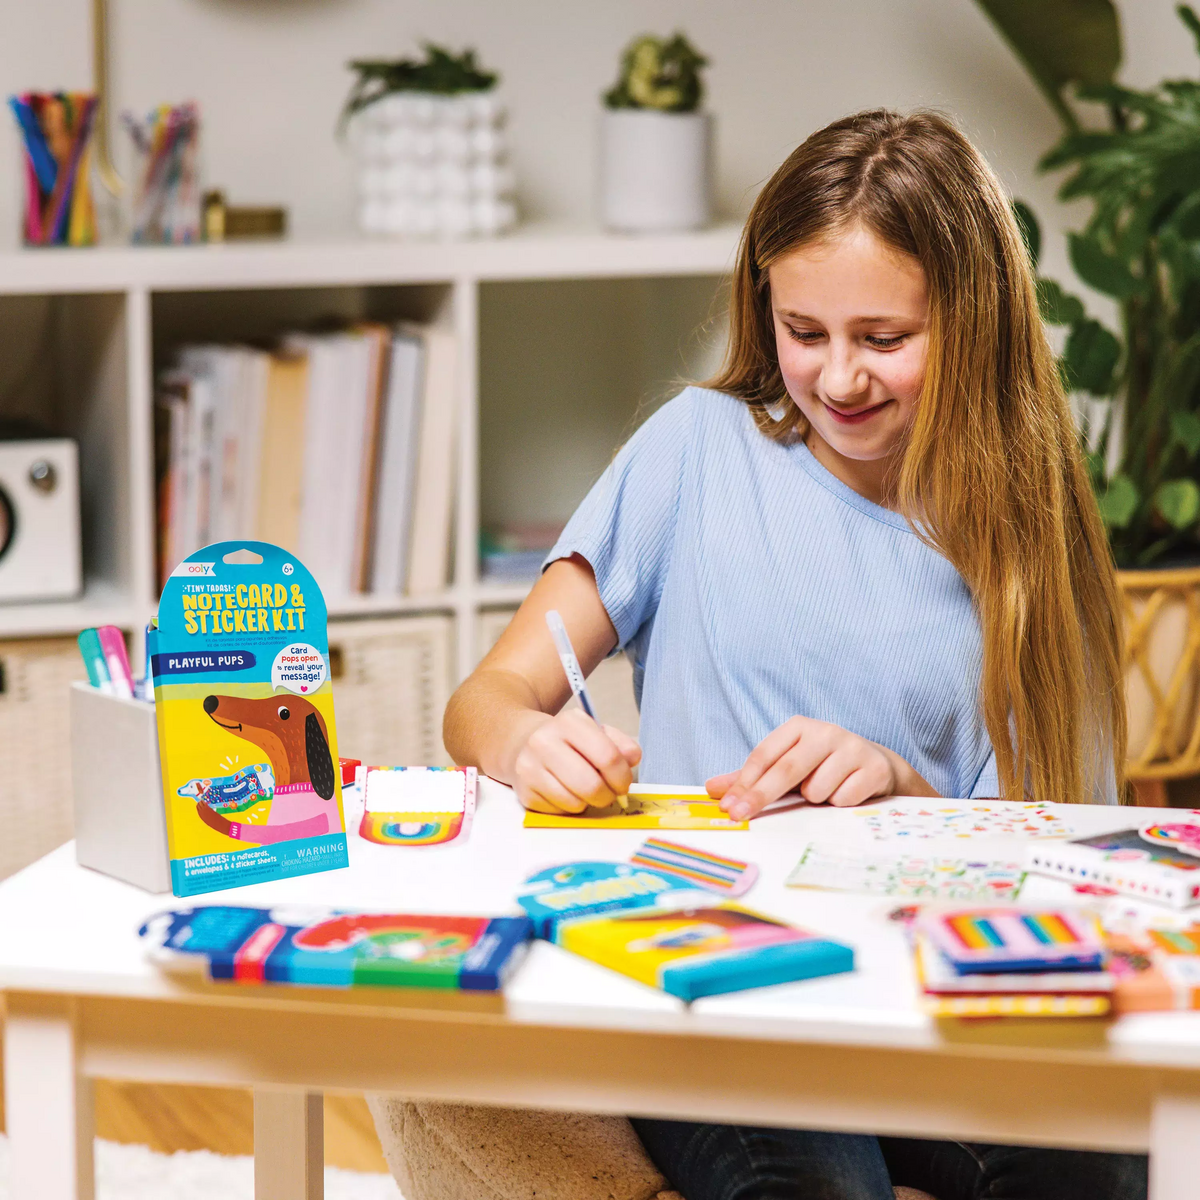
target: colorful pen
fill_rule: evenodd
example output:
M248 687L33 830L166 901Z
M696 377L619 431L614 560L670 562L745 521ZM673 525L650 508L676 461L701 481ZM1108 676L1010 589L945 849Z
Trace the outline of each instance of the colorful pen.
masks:
M105 660L105 656L97 632L93 627L82 631L78 636L77 641L88 674L90 685L108 694L114 694L111 676Z
M100 644L113 686L114 693L123 698L129 699L134 697L134 681L130 666L123 634L116 626L106 625L95 630Z
M597 714L586 687L585 678L574 651L560 614L557 610L547 610L546 621L552 635L553 640L569 684L585 713L593 720L600 724ZM623 795L617 798L622 809L627 811L628 797Z

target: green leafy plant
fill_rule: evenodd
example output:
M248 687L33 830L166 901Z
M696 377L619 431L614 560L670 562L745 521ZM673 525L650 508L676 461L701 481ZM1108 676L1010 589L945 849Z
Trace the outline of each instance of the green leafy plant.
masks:
M699 70L709 62L688 41L681 32L667 40L648 34L634 39L623 52L620 77L615 85L604 94L604 104L611 109L646 109L683 113L694 112L700 105L704 91Z
M1195 556L1200 547L1200 80L1172 80L1140 92L1111 81L1120 59L1119 28L1108 0L978 0L1014 44L1042 40L1019 54L1064 119L1065 136L1038 164L1043 171L1068 169L1059 198L1092 200L1092 215L1083 230L1068 235L1070 260L1079 278L1118 303L1120 337L1088 315L1082 302L1051 279L1039 278L1038 295L1043 320L1067 330L1059 368L1070 391L1110 400L1106 421L1089 435L1091 473L1116 560L1122 567L1143 567L1170 557ZM1026 205L1015 207L1035 265L1041 245L1037 223ZM1070 103L1099 105L1108 128L1084 128ZM1176 10L1200 48L1200 20L1188 5ZM1087 36L1073 47L1064 32L1077 20ZM1016 14L1025 13L1031 24L1021 29ZM1046 32L1050 25L1059 30L1057 41Z
M426 59L370 60L354 60L347 65L357 76L342 112L341 121L342 126L353 115L387 95L399 92L421 92L446 95L490 90L497 83L499 75L478 67L475 51L469 49L456 56L449 49L427 42L424 47Z

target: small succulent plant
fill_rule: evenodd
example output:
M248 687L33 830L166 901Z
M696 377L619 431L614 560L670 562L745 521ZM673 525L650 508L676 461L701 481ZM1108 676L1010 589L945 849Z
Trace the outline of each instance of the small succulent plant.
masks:
M650 109L666 112L687 113L696 111L704 94L699 70L709 62L689 42L681 32L668 39L645 35L635 38L626 48L622 55L620 76L616 84L603 95L605 106L614 109Z
M475 50L468 49L457 55L445 48L428 42L424 47L426 59L370 60L354 60L347 65L358 74L341 116L342 125L358 112L387 95L399 92L419 92L447 95L490 90L500 78L497 73L484 70L477 64Z

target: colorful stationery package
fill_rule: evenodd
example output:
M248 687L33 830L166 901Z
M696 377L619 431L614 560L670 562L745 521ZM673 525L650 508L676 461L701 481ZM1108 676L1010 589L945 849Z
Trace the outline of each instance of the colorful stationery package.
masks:
M531 922L523 917L447 916L205 905L163 912L148 920L139 930L152 961L169 971L198 972L213 980L337 987L365 986L414 987L484 991L498 991L516 965L532 934Z
M422 846L447 842L469 833L474 812L477 786L477 770L473 767L367 767L362 770L363 813L358 832L364 839L384 845Z
M348 865L342 806L323 598L309 572L289 552L262 542L226 542L207 546L180 563L164 586L157 623L147 637L154 687L173 894L181 897Z
M1045 844L1029 848L1028 865L1030 871L1079 883L1103 886L1125 894L1181 908L1200 902L1200 823L1182 820L1087 837L1063 843Z
M1023 911L1004 907L924 913L917 921L917 931L928 938L958 974L1032 972L1099 969L1104 961L1104 949L1099 924L1093 916L1079 912L1058 911Z
M949 911L937 908L904 908L892 915L905 923L913 948L917 976L922 989L922 1008L932 1016L966 1018L1023 1017L1091 1017L1109 1014L1118 982L1109 966L1098 923L1090 913L1060 911L1025 911L993 908Z
M855 956L851 948L714 897L709 892L681 885L680 879L646 867L604 862L577 862L548 869L530 877L517 900L533 920L537 935L598 963L688 1001L747 988L794 981L852 970Z
M1121 932L1106 932L1110 968L1116 979L1114 1001L1118 1012L1189 1010L1200 1009L1200 926L1181 929L1144 928Z

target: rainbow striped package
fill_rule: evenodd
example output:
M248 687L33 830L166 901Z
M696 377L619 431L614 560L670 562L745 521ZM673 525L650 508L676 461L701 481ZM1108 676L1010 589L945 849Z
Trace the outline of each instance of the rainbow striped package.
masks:
M359 767L356 777L363 792L363 813L359 829L361 838L383 845L421 846L444 843L469 834L474 812L477 787L477 770L473 767L397 767Z
M654 837L647 839L631 858L632 863L651 868L712 891L731 896L741 896L758 880L758 866Z
M1004 908L973 909L922 913L917 922L916 932L927 937L958 974L1066 971L1096 971L1102 969L1105 954L1100 927L1092 915L1067 910L1039 911Z

